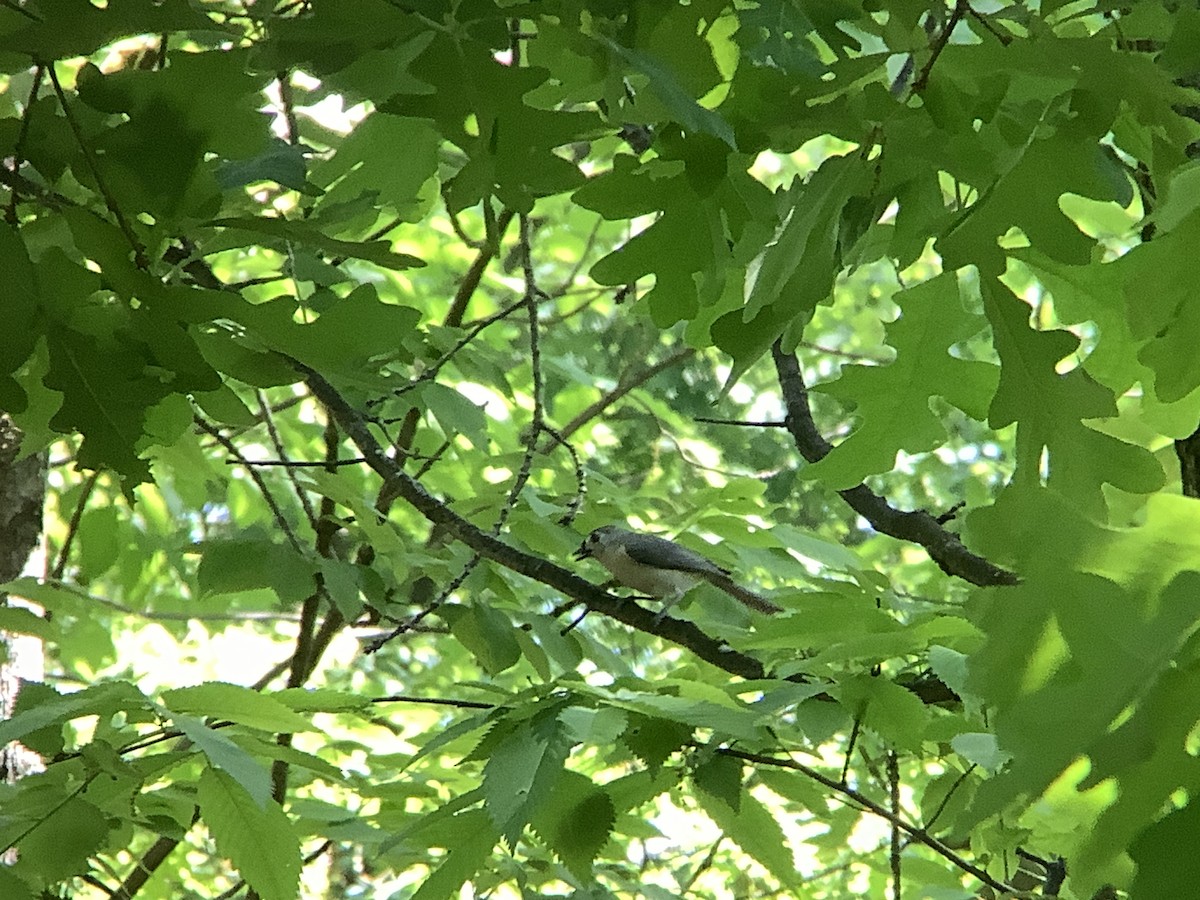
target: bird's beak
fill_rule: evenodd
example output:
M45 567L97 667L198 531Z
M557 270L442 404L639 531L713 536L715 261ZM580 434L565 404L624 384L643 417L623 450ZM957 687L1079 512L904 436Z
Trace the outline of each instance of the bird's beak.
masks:
M588 558L592 555L589 549L588 550L586 539L574 553L574 559L581 560Z

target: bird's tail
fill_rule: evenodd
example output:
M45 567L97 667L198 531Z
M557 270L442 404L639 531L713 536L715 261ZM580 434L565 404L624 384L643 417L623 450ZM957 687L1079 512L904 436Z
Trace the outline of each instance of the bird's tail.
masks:
M748 607L764 613L780 613L783 609L758 594L740 586L729 575L722 573L714 573L708 577L711 583Z

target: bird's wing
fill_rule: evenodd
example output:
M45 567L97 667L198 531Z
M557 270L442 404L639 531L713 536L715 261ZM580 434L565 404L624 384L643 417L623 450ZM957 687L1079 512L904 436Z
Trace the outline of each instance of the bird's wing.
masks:
M698 573L728 574L728 571L720 567L705 557L671 541L651 535L639 535L638 540L627 543L625 547L627 553L635 561L645 565L661 568Z

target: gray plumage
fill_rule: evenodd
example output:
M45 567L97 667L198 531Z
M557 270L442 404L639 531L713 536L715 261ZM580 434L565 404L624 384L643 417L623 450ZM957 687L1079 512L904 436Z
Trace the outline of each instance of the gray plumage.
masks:
M730 572L700 554L661 537L633 532L614 526L604 526L593 531L582 543L576 553L577 559L594 558L611 573L618 582L642 593L668 600L660 616L701 580L707 581L749 607L767 613L780 612L781 608L735 582Z

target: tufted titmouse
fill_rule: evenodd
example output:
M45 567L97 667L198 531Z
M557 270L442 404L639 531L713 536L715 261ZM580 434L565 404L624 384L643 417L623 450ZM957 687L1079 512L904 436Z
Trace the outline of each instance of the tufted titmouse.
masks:
M633 532L613 526L604 526L592 531L575 553L577 559L594 558L612 574L619 583L643 593L668 600L667 604L659 614L659 618L690 589L702 581L707 581L749 607L765 613L781 612L781 608L753 592L735 583L729 571L718 566L703 556L661 537Z

